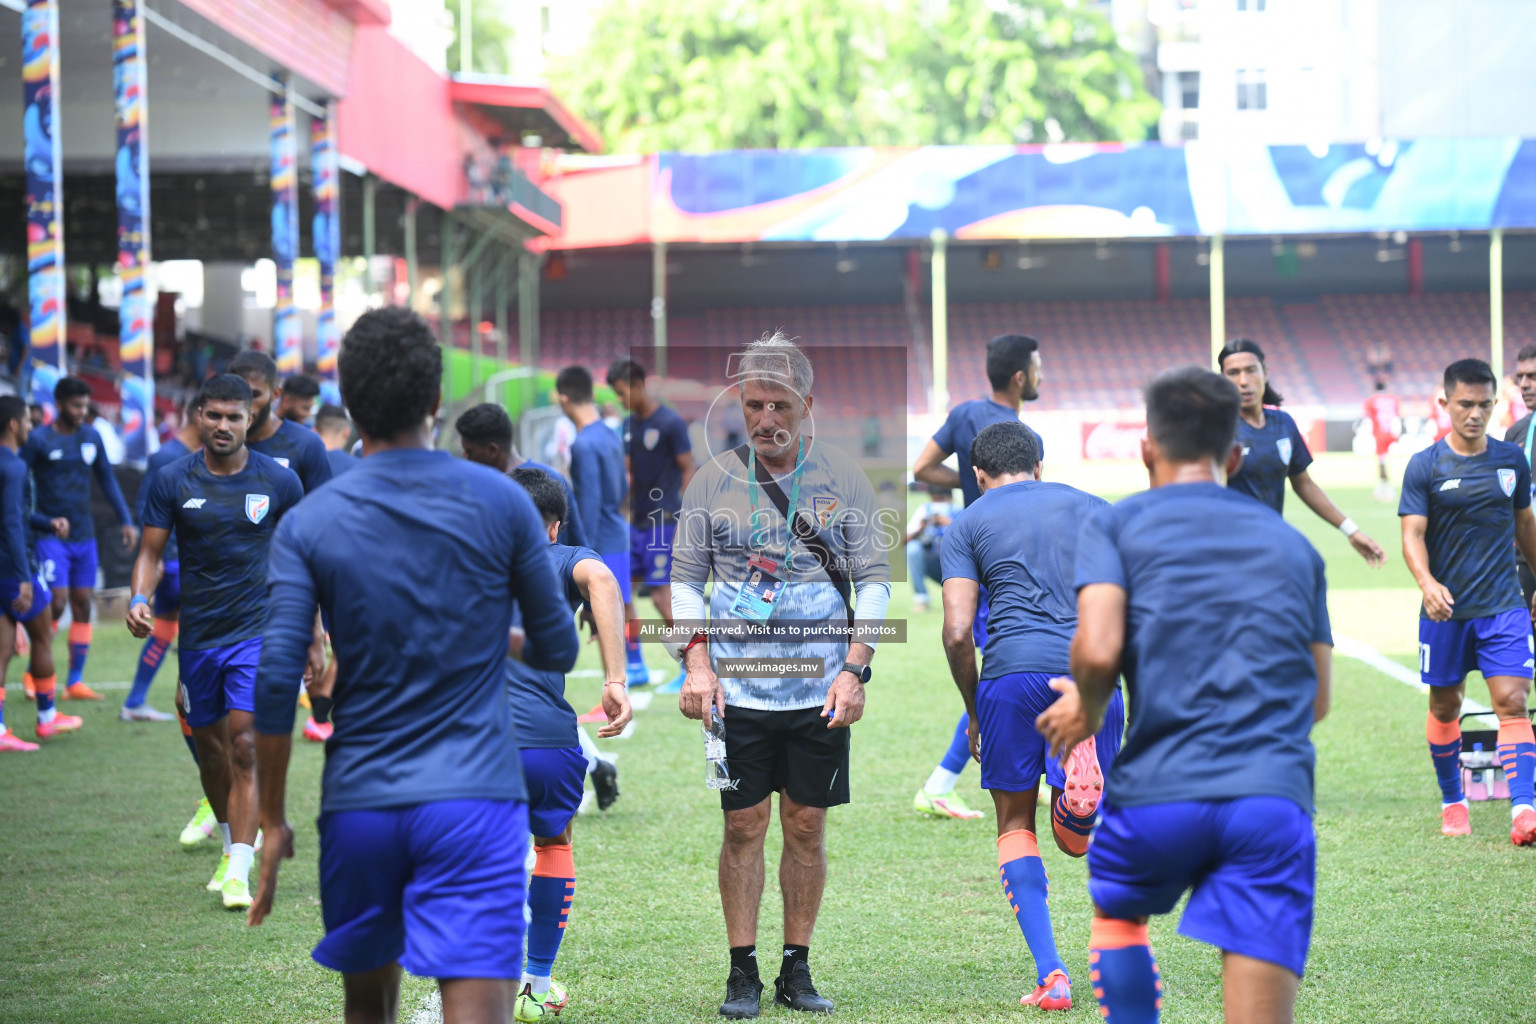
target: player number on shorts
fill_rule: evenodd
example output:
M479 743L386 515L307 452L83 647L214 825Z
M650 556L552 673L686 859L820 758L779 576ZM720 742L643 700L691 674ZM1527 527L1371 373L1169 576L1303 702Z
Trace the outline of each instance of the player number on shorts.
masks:
M1430 671L1431 659L1431 645L1426 643L1419 643L1419 652L1420 668L1421 672L1426 674Z

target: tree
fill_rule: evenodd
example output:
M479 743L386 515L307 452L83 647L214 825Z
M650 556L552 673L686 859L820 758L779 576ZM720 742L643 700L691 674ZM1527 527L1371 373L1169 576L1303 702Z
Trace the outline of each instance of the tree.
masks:
M513 30L505 19L503 0L472 0L473 38L472 68L475 73L505 75L510 71ZM447 0L446 5L453 19L454 37L449 56L449 70L459 72L464 66L461 53L462 32L461 13L461 0Z
M594 14L592 35L586 48L552 67L552 81L617 151L1070 141L1143 140L1154 125L1161 107L1147 92L1136 58L1120 46L1107 19L1074 0L748 0L610 0Z

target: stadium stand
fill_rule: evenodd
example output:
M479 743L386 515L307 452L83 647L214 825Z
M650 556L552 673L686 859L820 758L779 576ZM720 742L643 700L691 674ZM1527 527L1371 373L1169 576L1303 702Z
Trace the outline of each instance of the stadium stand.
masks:
M1356 408L1372 386L1366 352L1384 342L1393 354L1392 389L1406 399L1430 396L1447 361L1485 351L1490 326L1486 293L1456 292L1409 296L1401 294L1330 295L1307 301L1252 297L1230 297L1226 312L1229 335L1250 337L1266 349L1278 387L1290 404ZM1209 357L1209 309L1205 299L1178 298L1167 301L1127 300L951 304L950 309L950 394L955 401L987 393L983 355L988 338L1011 330L1030 333L1043 341L1046 381L1039 409L1104 409L1137 405L1141 386L1157 370L1178 363L1204 363ZM909 347L905 375L853 355L820 357L817 390L829 400L851 388L922 412L927 405L927 308L913 316L901 305L739 307L671 315L668 340L672 346L731 347L778 328L807 344L836 350L869 346ZM652 344L650 313L643 309L545 310L542 320L542 363L552 368L578 361L596 366ZM1505 300L1507 368L1521 345L1536 340L1536 292L1509 292Z

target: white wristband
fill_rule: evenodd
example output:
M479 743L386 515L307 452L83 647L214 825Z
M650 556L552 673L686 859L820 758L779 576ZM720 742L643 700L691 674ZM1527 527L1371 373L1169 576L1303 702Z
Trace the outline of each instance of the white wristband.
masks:
M1360 530L1359 526L1350 518L1346 517L1339 525L1338 529L1347 537L1351 537Z

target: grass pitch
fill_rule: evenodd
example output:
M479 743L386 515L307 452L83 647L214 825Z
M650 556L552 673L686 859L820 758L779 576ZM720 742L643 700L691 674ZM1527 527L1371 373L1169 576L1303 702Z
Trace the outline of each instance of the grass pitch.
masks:
M114 719L123 691L111 690L107 704L85 706L86 728L33 754L0 757L0 1022L308 1022L340 1018L340 981L308 959L321 930L315 864L320 748L296 739L289 799L299 854L283 871L275 914L255 931L201 889L216 864L214 847L184 854L175 841L199 794L193 768L175 725L123 724ZM1438 794L1423 741L1424 696L1376 670L1341 657L1336 664L1334 713L1318 730L1319 891L1312 953L1297 1012L1301 1021L1471 1024L1536 1019L1535 852L1509 846L1507 804L1474 804L1471 839L1443 839L1437 829ZM1034 1016L1016 1003L1033 983L1033 965L997 882L993 823L922 820L911 811L911 798L944 749L960 708L938 642L939 614L913 615L910 643L878 652L865 721L854 729L853 803L829 816L829 888L811 952L817 980L844 1020L995 1022ZM562 1021L707 1021L714 1018L728 964L714 877L720 830L718 804L704 788L700 730L659 695L629 738L604 745L620 754L622 797L610 813L582 815L576 826L577 898L556 974L572 993ZM1391 507L1372 502L1368 491L1333 490L1334 496L1393 556L1388 570L1370 574L1340 537L1290 499L1291 513L1329 560L1336 629L1355 637L1368 628L1412 651L1413 626ZM1179 937L1173 916L1153 922L1152 933L1165 984L1165 1022L1220 1020L1219 953ZM1043 842L1058 943L1075 980L1076 1007L1064 1020L1099 1020L1087 983L1088 908L1085 867ZM87 681L128 680L139 648L120 624L99 624ZM773 838L759 941L765 975L771 976L780 930ZM12 688L6 702L8 723L30 736L34 709ZM597 699L596 679L572 680L571 701L583 710ZM402 1020L423 1001L431 983L407 979ZM959 790L973 806L991 809L970 768ZM169 710L173 670L163 670L150 702ZM908 615L910 588L897 586L892 615Z

